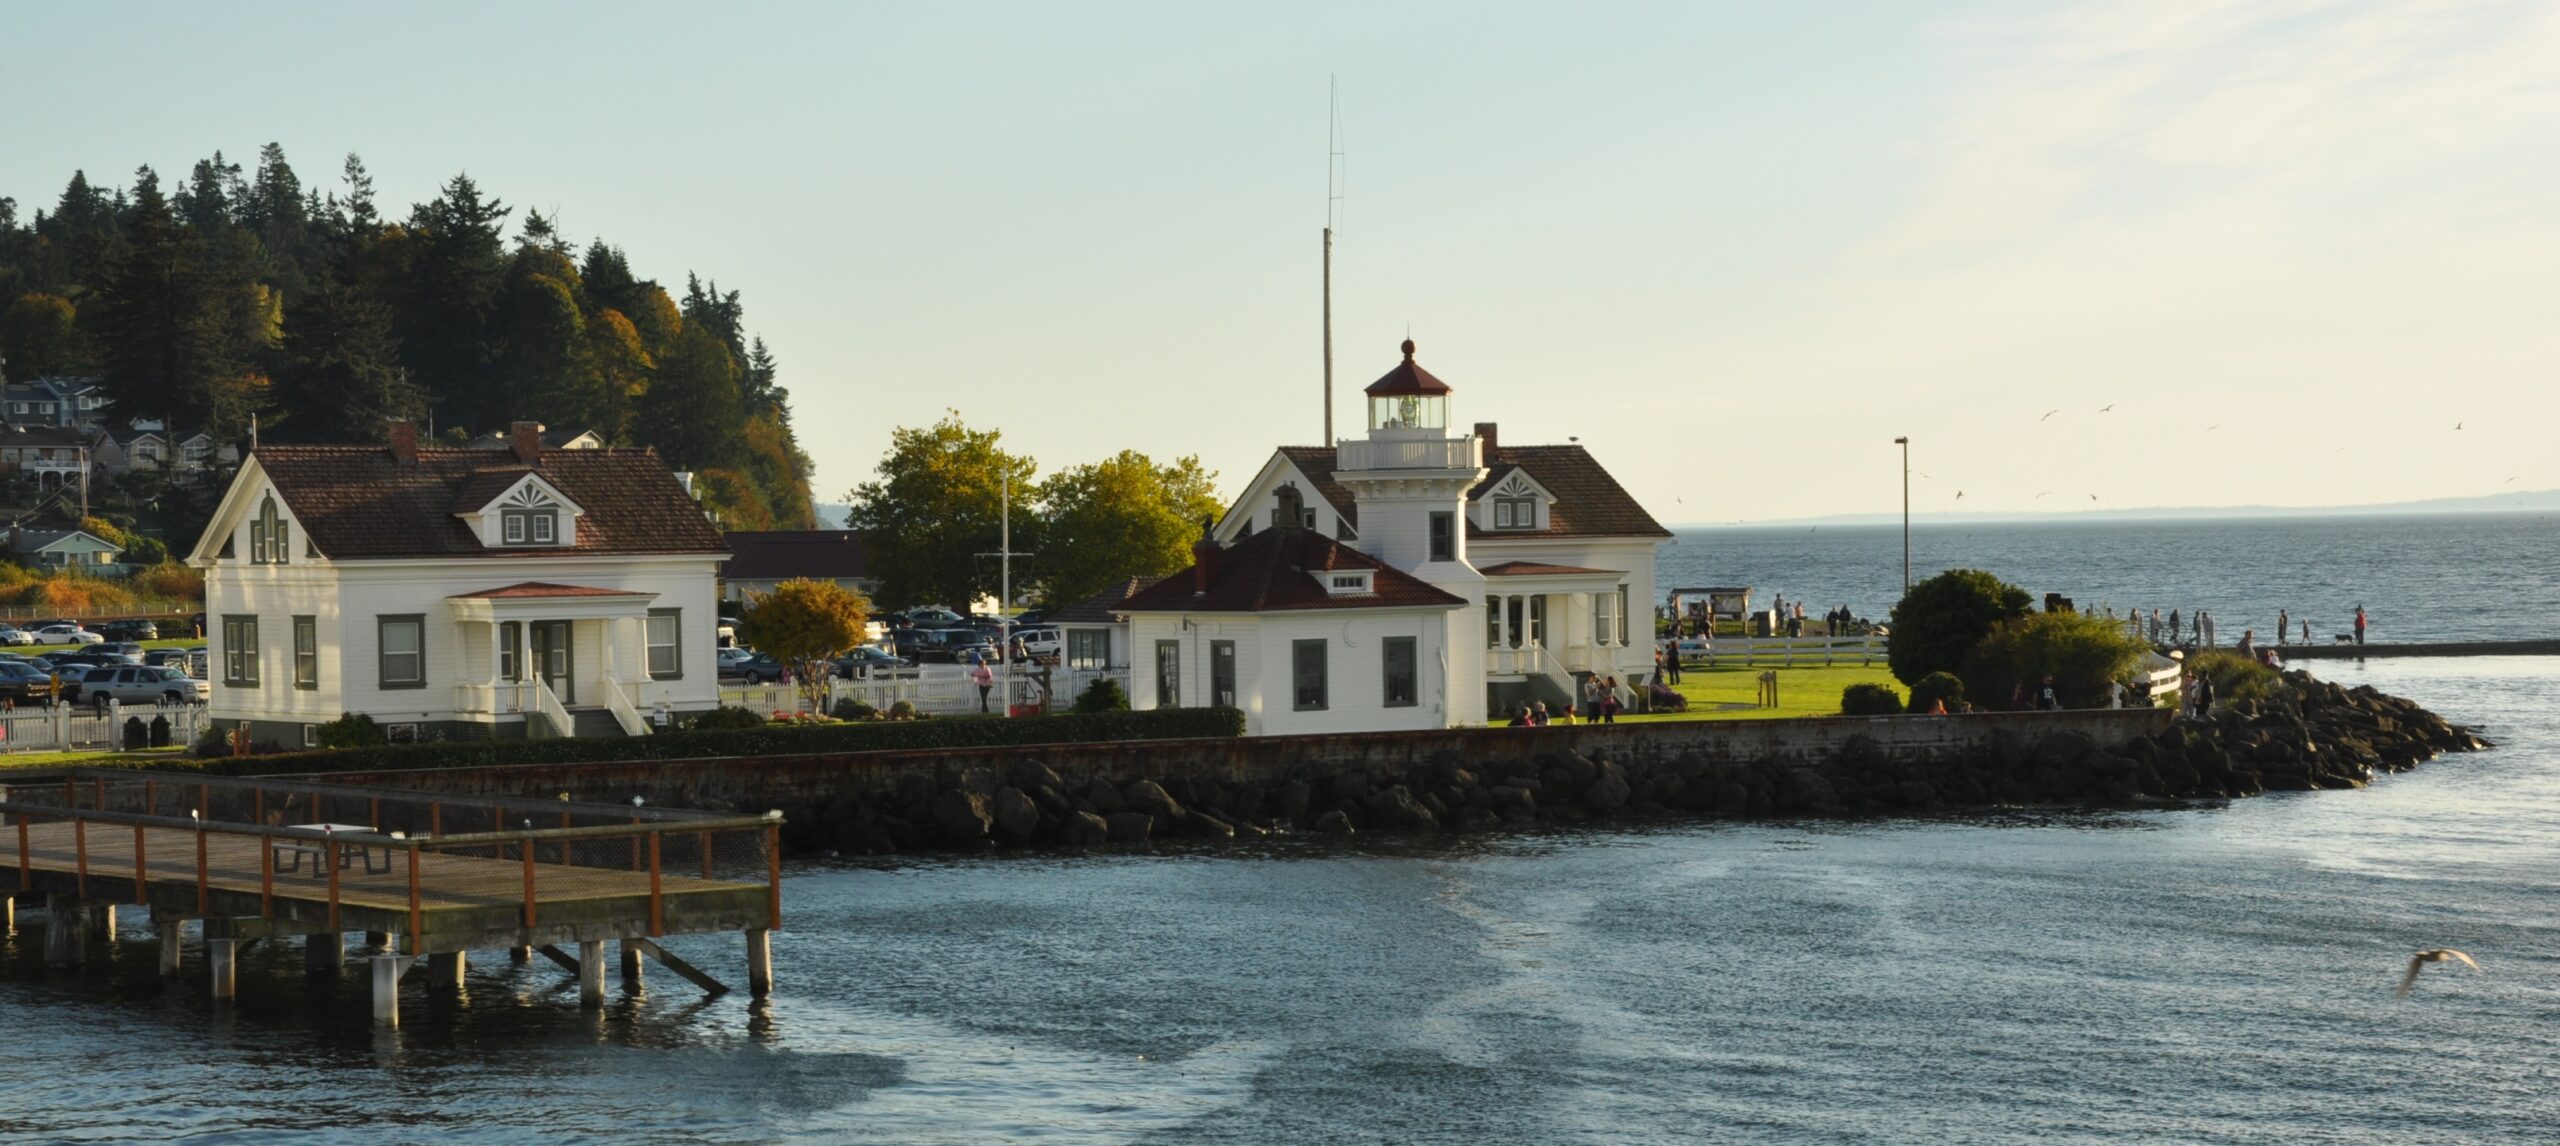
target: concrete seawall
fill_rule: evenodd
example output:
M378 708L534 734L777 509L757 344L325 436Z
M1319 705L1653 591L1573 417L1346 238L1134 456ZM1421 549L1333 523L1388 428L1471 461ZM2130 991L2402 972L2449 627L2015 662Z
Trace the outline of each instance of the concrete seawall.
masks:
M2279 646L2276 651L2288 661L2413 657L2536 656L2560 655L2560 638L2492 641L2376 644L2316 644Z
M1987 755L2000 735L2030 742L2057 733L2076 733L2100 748L2115 748L2169 729L2173 715L2165 708L1909 717L1694 721L1232 739L1180 740L450 769L350 772L301 777L315 782L378 785L459 795L552 796L564 791L581 800L624 801L633 796L679 807L732 807L746 811L823 802L848 792L888 790L910 775L948 786L974 768L1009 776L1026 763L1046 767L1068 783L1194 780L1271 786L1306 773L1356 773L1385 778L1453 756L1474 765L1516 762L1563 754L1610 758L1630 768L1674 763L1812 765L1832 760L1853 738L1864 737L1898 765L1939 765Z

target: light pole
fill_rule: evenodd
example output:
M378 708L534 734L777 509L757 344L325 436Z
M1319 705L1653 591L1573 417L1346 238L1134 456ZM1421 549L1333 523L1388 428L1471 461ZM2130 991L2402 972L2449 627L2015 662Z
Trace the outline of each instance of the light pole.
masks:
M1907 436L1899 436L1893 441L1902 448L1903 540L1903 592L1907 597L1911 584L1910 509L1910 491L1909 440Z

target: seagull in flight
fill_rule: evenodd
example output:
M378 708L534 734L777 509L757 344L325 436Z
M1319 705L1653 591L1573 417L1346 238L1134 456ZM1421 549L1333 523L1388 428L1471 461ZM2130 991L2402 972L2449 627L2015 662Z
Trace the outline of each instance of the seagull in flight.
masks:
M2058 409L2046 412L2039 420L2040 422L2046 420L2060 412Z
M2099 500L2098 495L2093 493L2089 495L2090 500L2094 501Z
M2043 497L2048 496L2054 491L2044 491L2035 495L2035 499L2040 499Z
M2506 480L2506 484L2511 484L2518 480L2518 477L2511 477Z
M1955 499L1961 500L1964 495L1964 491L1958 490L1955 495Z
M2207 432L2211 432L2218 429L2218 424L2207 427Z
M2110 404L2102 408L2097 412L2102 414L2109 413L2112 411L2113 406Z
M2454 429L2456 431L2461 431L2463 428L2463 423L2458 422Z
M2466 953L2453 949L2429 949L2412 955L2405 975L2396 992L2396 997L2405 998L2414 984L2424 964L2457 960L2475 970L2481 969L2476 961Z

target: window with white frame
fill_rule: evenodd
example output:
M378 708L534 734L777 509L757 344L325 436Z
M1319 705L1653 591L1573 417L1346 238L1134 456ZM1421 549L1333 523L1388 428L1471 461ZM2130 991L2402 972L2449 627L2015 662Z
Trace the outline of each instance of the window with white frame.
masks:
M1066 667L1072 669L1095 670L1108 668L1108 631L1103 629L1073 629L1066 632Z
M646 620L646 644L647 670L652 680L681 679L682 667L680 649L681 611L677 609L651 609Z
M378 620L380 687L386 689L424 688L423 615L386 615Z

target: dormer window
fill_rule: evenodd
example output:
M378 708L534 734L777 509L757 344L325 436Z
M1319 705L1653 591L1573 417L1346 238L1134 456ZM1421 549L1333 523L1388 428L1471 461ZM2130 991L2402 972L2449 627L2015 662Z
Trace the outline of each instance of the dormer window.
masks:
M1538 516L1540 499L1538 489L1520 474L1514 472L1491 493L1492 527L1497 530L1529 530L1539 528Z
M1336 597L1369 595L1373 593L1372 570L1346 570L1329 572L1326 576L1328 595Z
M499 544L506 546L558 546L571 543L570 526L564 519L566 508L538 483L529 482L516 488L496 504Z
M271 494L262 500L261 509L250 523L250 561L254 564L284 564L289 562L289 526L281 517L274 498Z

